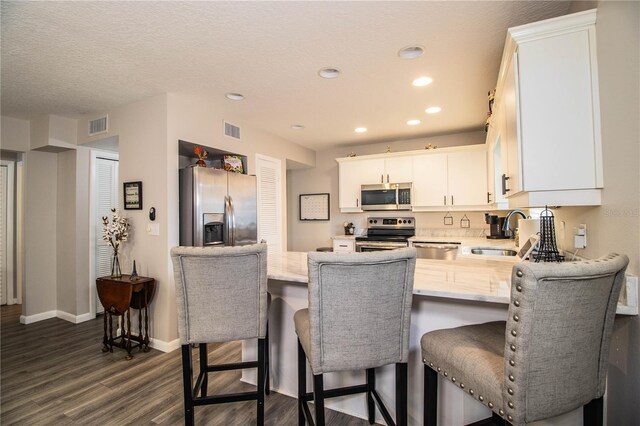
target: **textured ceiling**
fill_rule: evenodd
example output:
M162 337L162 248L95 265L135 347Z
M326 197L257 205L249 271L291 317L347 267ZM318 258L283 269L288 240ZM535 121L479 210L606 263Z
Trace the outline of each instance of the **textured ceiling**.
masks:
M487 112L486 93L495 85L507 28L568 13L570 2L553 1L395 2L104 2L1 2L1 114L24 118L39 114L76 115L106 110L165 92L184 91L202 93L223 104L230 117L315 150L334 145L415 137L482 128ZM415 43L425 47L425 54L417 60L398 59L398 49ZM343 71L339 79L325 80L316 76L319 69L329 65ZM422 75L433 77L433 84L422 88L412 87L411 80ZM242 103L225 100L225 92L240 92L247 97ZM435 104L444 108L440 114L426 115L424 109ZM410 127L404 123L410 118L422 119L421 125ZM366 134L355 134L352 130L360 125L370 129ZM304 124L305 130L290 130L292 124Z

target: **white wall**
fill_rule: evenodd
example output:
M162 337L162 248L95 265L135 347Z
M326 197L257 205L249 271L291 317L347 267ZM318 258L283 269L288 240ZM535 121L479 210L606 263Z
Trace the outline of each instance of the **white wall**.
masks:
M125 244L121 261L123 272L128 273L135 258L139 275L154 277L157 281L157 292L151 307L151 337L167 350L169 344L174 345L177 338L177 319L172 268L169 253L170 248L179 244L178 202L178 139L248 156L248 173L255 173L255 154L260 153L283 160L283 191L286 184L284 165L288 158L300 164L312 165L316 162L314 152L293 143L253 129L235 117L227 115L223 107L207 98L185 93L171 93L109 111L109 132L91 138L87 136L87 122L105 113L87 116L78 121L77 138L80 145L100 139L117 136L119 141L119 182L143 181L143 211L129 210L122 213L129 218L132 228L130 239ZM224 137L222 122L224 118L242 127L242 141ZM149 236L145 230L148 221L148 211L151 206L156 208L156 222L160 227L160 236ZM283 200L283 214L286 218L286 200ZM283 241L286 241L286 226L283 225Z
M315 164L315 152L301 146L253 128L229 112L223 105L208 98L186 93L169 93L168 98L168 114L166 165L168 172L166 184L168 200L167 216L170 225L167 250L171 247L179 245L179 216L178 205L179 201L178 182L178 139L247 156L247 168L249 174L255 174L255 164L256 154L261 154L280 159L282 164L282 193L286 194L286 164L288 159L303 165L311 166ZM177 337L177 314L172 279L168 296L170 306L167 310L167 322L171 327L171 336ZM227 137L223 133L223 119L241 127L241 141ZM283 249L286 250L287 232L287 222L286 197L282 199L282 233ZM172 265L167 265L168 273L172 274Z
M344 234L343 222L353 222L357 229L365 228L366 217L373 215L386 216L394 215L394 213L371 212L367 213L340 213L338 206L338 164L334 159L347 156L352 152L358 155L378 154L386 152L387 145L394 152L422 149L429 144L442 148L462 145L483 144L487 134L483 131L461 133L401 141L380 142L375 144L332 148L317 152L315 168L288 171L287 187L289 240L288 240L289 251L308 251L325 246L331 246L331 236ZM326 193L330 193L330 221L312 222L299 220L299 195L307 193ZM454 226L445 226L443 222L444 213L416 213L406 212L401 214L415 216L418 228L446 228L453 229L460 228L460 220L465 213L453 212ZM483 212L466 212L473 228L487 228Z
M57 309L76 316L76 279L75 275L76 259L76 208L76 155L75 151L72 150L57 154L57 192L56 217L57 221L56 228L56 249L55 253L57 268L56 281L56 291ZM30 261L36 260L29 257Z
M75 145L77 142L77 129L78 125L76 119L72 119L65 117L50 115L49 118L49 128L48 137L50 145L63 146L70 144Z
M0 149L5 150L21 152L25 152L29 149L30 137L30 122L27 120L23 120L10 117L2 116L0 123Z
M24 227L25 267L22 311L24 316L29 316L43 313L57 309L56 282L57 271L56 258L57 210L57 175L58 169L57 154L45 152L27 151L25 155L24 180L25 214Z
M57 220L56 253L57 274L56 278L57 300L57 310L75 316L89 314L90 258L91 254L89 248L90 241L89 226L89 173L90 151L82 148L57 153L58 170L57 175Z

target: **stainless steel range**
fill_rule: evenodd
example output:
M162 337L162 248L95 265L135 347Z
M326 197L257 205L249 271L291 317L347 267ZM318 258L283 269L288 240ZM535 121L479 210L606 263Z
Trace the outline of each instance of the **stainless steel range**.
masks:
M397 249L409 246L408 239L415 235L415 217L369 217L367 220L367 236L356 237L356 252L365 252Z

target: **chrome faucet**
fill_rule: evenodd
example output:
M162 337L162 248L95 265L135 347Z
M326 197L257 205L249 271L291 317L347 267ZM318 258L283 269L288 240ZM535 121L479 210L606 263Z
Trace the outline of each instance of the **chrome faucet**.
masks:
M503 230L504 231L506 236L513 238L515 238L515 232L511 230L510 224L510 220L513 214L517 213L519 214L525 219L527 218L526 214L523 211L515 209L511 211L510 211L508 215L506 217L504 221Z

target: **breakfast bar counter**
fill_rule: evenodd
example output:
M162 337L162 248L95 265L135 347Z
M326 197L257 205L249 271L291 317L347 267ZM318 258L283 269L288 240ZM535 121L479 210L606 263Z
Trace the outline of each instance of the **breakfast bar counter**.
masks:
M420 338L424 333L434 330L506 319L508 314L511 270L516 260L495 260L480 256L472 258L468 256L460 256L454 261L416 259L416 265L411 320L410 338L408 406L409 425L422 425L423 369L421 357ZM287 252L277 255L270 255L268 259L268 289L272 296L269 318L271 387L277 392L296 398L297 392L297 338L294 327L293 316L296 311L308 307L307 282L307 252ZM491 416L490 411L449 381L439 380L439 424L450 426L467 424ZM393 365L379 368L376 379L378 391L394 416L395 386L395 369ZM367 419L365 396L358 395L326 400L325 407ZM364 372L325 373L325 389L364 383ZM582 410L576 410L543 424L581 424ZM256 346L253 342L243 341L243 360L251 360L256 358ZM255 384L255 373L243 371L243 381ZM311 383L311 374L308 370L307 383Z
M414 288L414 295L440 297L454 299L499 303L504 304L509 304L509 286L511 270L515 259L493 260L481 255L482 259L459 258L453 261L417 259L416 266ZM307 285L307 252L287 252L276 256L269 256L268 263L268 279L273 280L287 281Z

